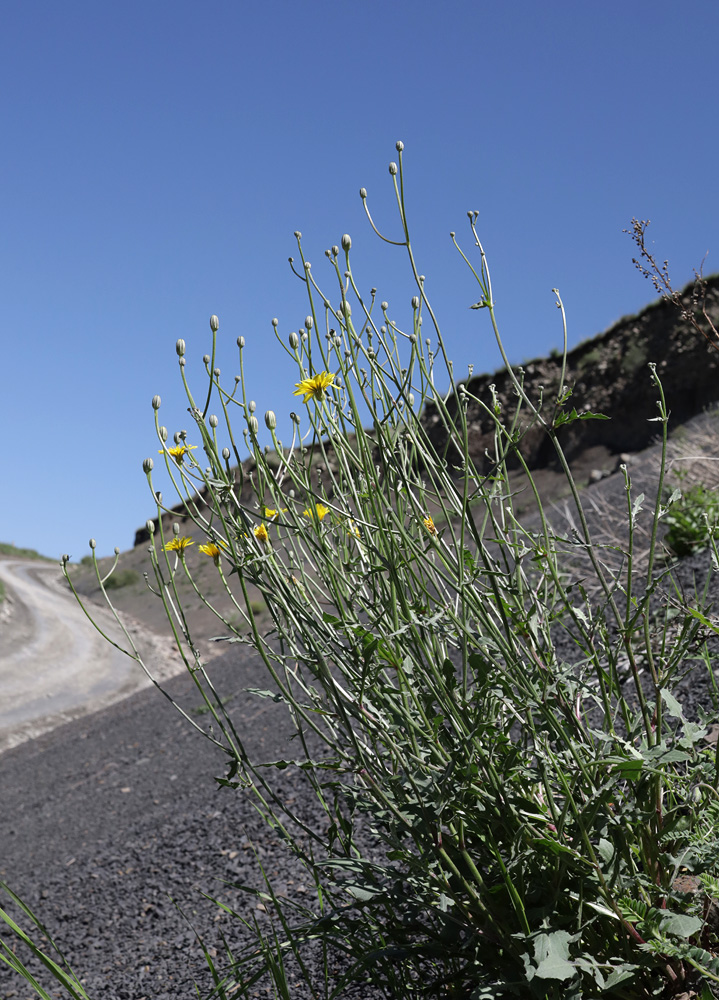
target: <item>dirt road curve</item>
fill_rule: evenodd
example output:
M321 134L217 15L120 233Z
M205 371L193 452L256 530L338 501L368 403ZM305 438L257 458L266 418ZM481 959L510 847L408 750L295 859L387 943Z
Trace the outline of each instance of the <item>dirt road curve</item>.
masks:
M0 752L73 719L119 700L148 683L138 664L106 642L89 621L66 586L58 566L19 559L1 559L0 575L9 597L0 608ZM119 642L121 633L109 612L98 608L98 618L107 634Z

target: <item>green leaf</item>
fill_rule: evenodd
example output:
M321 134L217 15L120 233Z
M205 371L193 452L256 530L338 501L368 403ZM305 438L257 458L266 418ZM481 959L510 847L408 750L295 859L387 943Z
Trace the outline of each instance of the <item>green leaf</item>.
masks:
M677 700L667 689L661 689L660 694L668 713L671 717L683 720L684 717L680 703Z
M674 913L667 911L662 911L661 924L662 930L676 936L687 939L698 933L703 928L703 922L701 918L687 914Z
M606 979L605 987L606 991L632 978L639 966L626 964L612 972Z
M607 864L611 862L615 853L614 847L611 842L604 838L600 838L597 847L598 852L603 861Z
M560 930L549 934L539 934L534 943L535 959L538 963L535 976L542 979L552 979L563 981L574 977L576 973L575 967L569 960L569 944L574 940L573 936L565 931Z
M563 855L572 857L580 861L587 863L577 852L555 840L551 838L532 838L529 843L534 847L545 849L556 855Z
M554 422L554 427L557 428L565 424L570 424L577 420L592 420L590 419L606 420L611 419L607 416L602 414L590 412L578 413L575 407L569 413L563 412L558 415Z

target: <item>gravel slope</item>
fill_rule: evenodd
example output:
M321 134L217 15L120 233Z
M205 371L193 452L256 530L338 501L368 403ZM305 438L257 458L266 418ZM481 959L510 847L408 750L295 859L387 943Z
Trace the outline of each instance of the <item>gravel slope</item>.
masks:
M93 997L111 1000L166 999L194 996L193 978L205 989L209 984L201 951L187 922L168 897L172 897L211 946L218 946L220 929L237 943L240 935L239 921L226 920L200 892L216 893L249 917L255 902L218 879L258 884L252 844L280 890L297 899L309 898L309 886L241 793L218 788L212 778L224 772L222 754L195 732L155 690L143 690L108 708L0 754L0 878L8 882L42 917ZM209 671L221 696L232 695L232 715L256 757L294 756L286 747L291 728L281 707L241 692L246 686L267 686L259 663L236 645L212 664ZM690 717L713 704L707 673L693 669L682 682L680 696ZM277 775L286 793L304 815L321 825L315 802L289 769ZM689 592L705 579L710 559L706 552L682 561L677 568L679 583ZM167 689L191 714L201 700L187 677L182 675L167 682ZM30 990L0 968L0 997L30 998ZM596 485L595 497L606 495L614 506L621 506L622 490L617 476ZM652 470L654 458L647 454L631 466L635 483ZM374 994L361 986L343 995L372 998ZM600 528L607 520L600 503L594 515ZM719 590L715 584L710 596L717 607ZM292 995L301 1000L305 994L298 988ZM269 995L257 986L255 996Z
M201 892L218 893L225 902L262 919L252 899L218 880L258 884L255 850L280 892L310 900L306 881L242 793L217 787L212 776L225 774L223 754L196 732L156 690L142 691L114 706L41 736L0 756L0 876L40 915L92 997L113 1000L194 996L193 978L205 989L210 986L202 953L185 918L173 904L173 899L211 946L218 946L220 929L236 944L241 938L239 921L221 918L219 908L201 897ZM284 752L291 729L285 712L272 701L235 693L233 714L254 757L269 759ZM222 697L264 680L256 662L230 654L212 664L210 674ZM277 783L304 816L321 825L314 799L294 784L290 772L281 772ZM199 706L199 696L187 677L177 677L166 688L190 713ZM35 994L0 968L0 997L29 997ZM256 996L268 995L258 987Z

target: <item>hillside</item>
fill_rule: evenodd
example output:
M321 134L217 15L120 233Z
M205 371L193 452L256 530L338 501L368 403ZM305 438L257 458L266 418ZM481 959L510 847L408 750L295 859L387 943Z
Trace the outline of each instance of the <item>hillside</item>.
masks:
M633 316L623 318L606 331L578 345L568 353L565 383L574 389L569 406L609 415L609 420L577 421L564 430L563 443L578 483L585 486L611 474L628 454L642 452L656 436L656 390L649 379L648 361L656 362L671 413L672 431L719 400L719 356L669 302L660 300ZM121 556L119 586L110 591L116 606L164 633L168 627L161 601L150 595L142 575L151 570L147 548L150 535L144 525L136 533L134 548ZM546 501L558 500L567 493L565 475L554 466L551 444L541 430L530 428L522 439L521 449ZM199 554L197 544L187 550L187 564L201 592L225 615L238 616L221 587L212 561ZM561 371L560 356L533 359L522 366L525 384L531 399L548 398L557 388ZM194 633L203 642L225 629L199 599L184 575L178 577L179 591ZM513 408L515 400L512 384L506 370L472 378L468 385L472 394L489 404L493 387L506 412ZM492 446L492 427L476 404L469 403L470 451L481 468L486 450ZM421 417L439 453L448 451L437 415L429 406ZM73 571L79 592L96 599L100 594L91 568L80 566ZM249 505L254 503L249 481L255 463L249 458L236 475L238 495ZM163 529L171 536L173 522L179 522L181 533L193 535L193 527L181 505L163 516ZM706 309L715 323L719 322L719 275L707 280ZM692 284L682 291L682 301L692 305ZM523 476L517 471L512 485L519 491L523 485ZM102 572L107 572L112 559L101 560ZM207 645L203 652L217 651L217 645ZM251 594L261 607L260 594Z

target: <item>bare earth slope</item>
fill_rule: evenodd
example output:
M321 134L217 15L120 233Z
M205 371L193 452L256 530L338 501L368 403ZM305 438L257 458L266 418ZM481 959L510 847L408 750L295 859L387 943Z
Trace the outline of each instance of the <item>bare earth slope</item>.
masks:
M104 639L89 621L69 591L57 566L43 562L0 558L0 576L8 594L0 624L0 751L73 719L103 707L150 683L138 665ZM177 670L180 664L168 640L159 638L137 622L126 620L126 627L162 678ZM105 633L118 643L124 638L119 626L107 610L97 609L98 623Z

